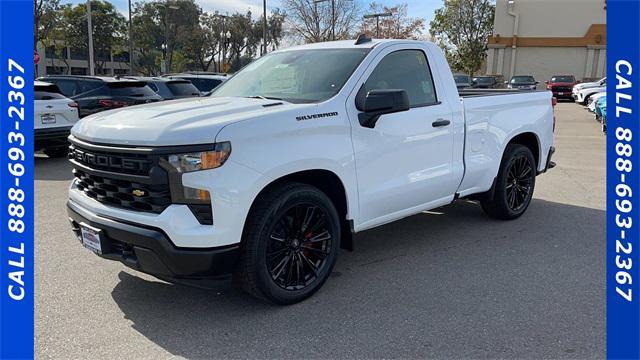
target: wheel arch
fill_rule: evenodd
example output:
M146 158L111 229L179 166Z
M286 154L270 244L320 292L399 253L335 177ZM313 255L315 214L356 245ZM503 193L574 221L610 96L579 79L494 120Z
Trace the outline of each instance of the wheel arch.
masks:
M532 153L536 162L536 169L538 169L541 161L540 141L538 137L535 133L531 132L524 132L514 136L507 142L507 146L510 144L518 144L527 147ZM503 156L506 149L506 146L503 150Z
M349 204L349 197L345 185L340 177L334 171L320 168L312 169L301 170L282 175L272 180L263 186L254 198L247 214L251 214L258 200L267 193L276 187L286 183L299 183L313 186L317 188L328 196L336 208L340 217L342 233L340 246L351 251L353 246L352 241L352 217Z

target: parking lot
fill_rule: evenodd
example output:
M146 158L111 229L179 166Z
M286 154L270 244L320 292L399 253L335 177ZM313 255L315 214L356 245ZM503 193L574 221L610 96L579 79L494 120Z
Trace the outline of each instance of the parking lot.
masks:
M103 260L85 250L71 233L64 208L72 169L65 160L36 157L36 353L39 358L375 358L604 358L605 345L605 138L593 116L576 103L560 103L556 108L556 168L537 178L535 197L528 212L517 221L503 222L488 219L477 204L464 201L358 234L354 252L341 251L332 277L317 294L305 302L287 307L277 307L255 300L223 283L216 290L204 290L169 284L135 272L118 263Z

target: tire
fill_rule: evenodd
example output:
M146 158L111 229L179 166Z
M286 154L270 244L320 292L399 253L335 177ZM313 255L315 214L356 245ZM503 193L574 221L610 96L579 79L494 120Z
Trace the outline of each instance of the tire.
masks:
M533 154L527 147L517 144L509 144L505 150L494 186L494 187L485 198L481 199L481 205L483 209L490 217L503 220L511 220L520 217L527 209L531 201L535 187L536 169L536 163Z
M244 290L255 297L283 305L297 303L309 297L321 287L330 275L337 258L340 245L341 230L338 213L328 196L315 187L297 183L286 183L270 191L256 200L247 220L243 233L239 266L234 276L234 282Z
M48 157L53 158L58 158L65 157L68 155L68 151L69 151L68 147L56 147L54 148L47 148L43 150L43 153L47 155Z

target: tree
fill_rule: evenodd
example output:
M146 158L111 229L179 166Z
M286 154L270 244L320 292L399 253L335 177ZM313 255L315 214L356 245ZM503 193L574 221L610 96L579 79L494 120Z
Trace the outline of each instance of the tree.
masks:
M445 0L444 6L436 10L434 18L430 24L430 34L444 50L448 60L452 68L472 75L479 70L485 58L488 39L492 32L495 7L492 0Z
M101 72L105 62L109 60L111 52L114 48L122 45L124 40L124 35L126 31L126 20L111 3L105 1L91 0L93 36L94 58L94 64L97 72ZM87 51L88 38L86 5L84 3L73 6L69 5L62 7L59 21L56 32L55 37L64 36L65 44L74 49L79 49Z
M425 18L412 18L408 16L408 5L405 3L396 5L391 7L385 6L373 1L369 6L368 13L392 13L391 17L381 17L379 20L379 38L385 38L408 39L419 39L425 27ZM361 23L360 33L364 33L370 37L378 37L377 32L377 23L375 18L366 19Z
M37 43L47 38L54 28L59 20L60 5L59 0L34 0L34 49L37 48Z
M332 28L335 26L336 39L344 39L353 37L353 33L359 22L361 13L359 0L335 0L335 22L332 18L331 0L320 3L315 3L314 0L283 0L282 4L287 15L287 24L292 36L308 43L327 41L331 40Z

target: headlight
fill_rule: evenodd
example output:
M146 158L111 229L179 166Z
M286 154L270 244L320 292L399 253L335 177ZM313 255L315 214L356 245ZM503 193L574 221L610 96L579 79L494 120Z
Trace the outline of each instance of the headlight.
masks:
M214 144L214 148L209 151L204 151L180 154L168 155L166 158L167 162L180 173L185 173L202 170L218 168L224 164L228 158L231 152L231 146L230 142L222 142Z

